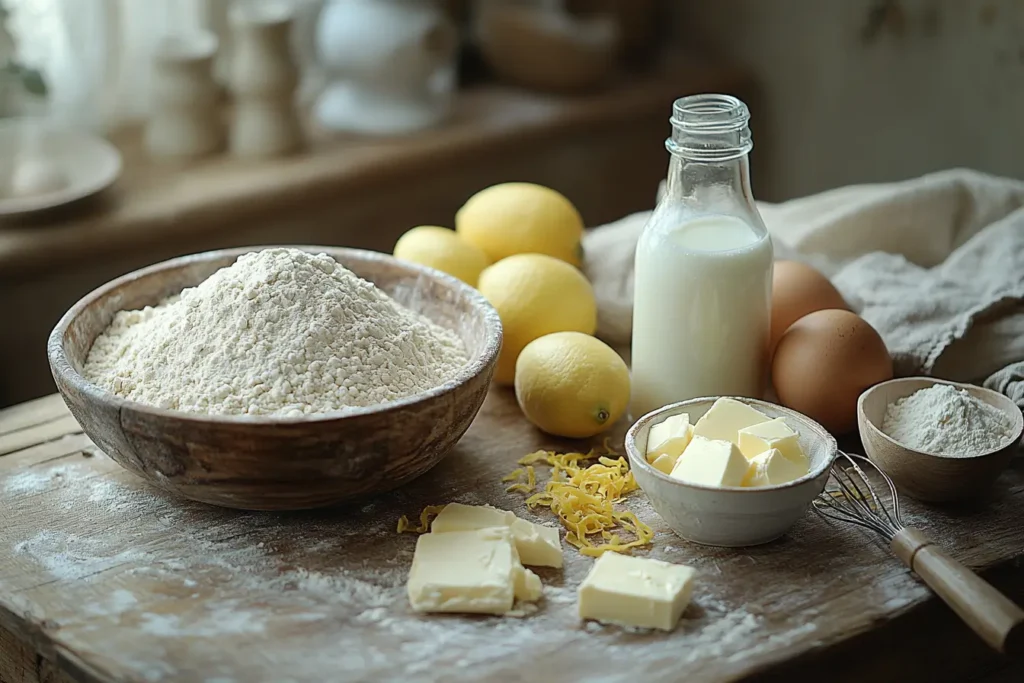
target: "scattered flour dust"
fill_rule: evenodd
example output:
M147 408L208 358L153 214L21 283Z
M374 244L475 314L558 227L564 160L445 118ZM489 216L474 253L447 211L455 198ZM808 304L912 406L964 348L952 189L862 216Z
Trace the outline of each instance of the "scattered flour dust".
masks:
M761 614L715 598L713 588L695 597L695 608L670 636L579 621L575 607L577 585L590 566L585 562L571 562L560 572L548 571L539 610L520 619L414 614L408 606L405 584L412 555L412 539L395 535L391 515L382 515L377 501L339 515L316 517L222 511L156 494L126 479L82 480L82 485L61 487L56 495L80 515L95 518L97 508L147 511L131 520L131 541L126 543L125 524L99 524L88 528L38 531L29 539L12 542L14 553L39 565L39 584L63 578L75 591L64 613L47 613L58 623L122 662L141 680L172 681L186 677L162 653L171 641L186 642L192 656L211 665L208 676L247 680L244 660L224 659L224 642L245 644L259 664L263 655L298 681L322 681L325 670L353 672L353 680L386 680L399 675L418 680L474 681L508 674L526 658L554 660L564 651L606 653L620 661L652 659L692 669L696 677L716 660L728 670L742 671L746 658L778 648L814 629L810 624L768 634ZM600 655L580 664L579 678L602 683L629 683L629 672L608 670ZM103 650L112 628L133 631L138 647L126 662L126 653ZM368 549L387 545L373 561L349 559L356 544ZM654 522L647 504L636 506L645 520ZM99 592L93 585L94 576L113 590ZM342 641L325 642L319 634L341 635ZM168 540L168 530L191 529ZM669 636L677 646L665 648Z
M90 538L78 537L54 531L45 530L39 532L33 537L15 544L13 549L16 553L30 555L54 578L62 580L75 580L128 563L142 560L145 556L141 551L134 549L126 549L112 553L103 541Z
M8 477L4 483L4 492L11 495L39 493L50 488L63 485L66 481L70 481L80 473L88 473L88 466L83 463L71 463L45 469L35 468L26 468Z
M102 453L92 453L87 459L74 456L67 461L55 465L48 462L32 467L25 468L3 479L0 488L5 496L29 496L49 491L54 492L53 502L65 511L81 510L84 504L108 512L132 512L151 501L153 497L146 489L123 484L121 480L96 473L94 461L106 459Z
M209 414L293 416L337 411L394 401L443 384L468 360L459 337L401 305L324 254L317 255L293 249L275 248L245 254L198 285L153 307L117 313L110 327L96 339L83 370L87 379L124 398L174 410Z
M112 623L137 632L160 648L169 640L187 638L192 650L221 647L224 638L238 637L251 646L286 656L296 681L319 680L325 670L359 671L367 677L393 675L397 669L418 680L435 680L430 672L447 671L450 680L484 680L490 672L506 671L526 653L553 658L567 646L579 652L608 652L618 658L669 656L683 664L707 663L708 658L729 660L729 666L739 666L762 630L761 618L741 607L729 606L706 595L695 599L700 617L685 619L679 626L686 636L667 655L662 634L632 634L619 628L578 620L575 608L575 576L565 575L562 581L546 579L545 596L537 612L521 619L414 615L408 606L404 587L412 550L380 565L335 567L321 571L302 568L277 554L278 540L291 546L297 534L322 539L322 547L302 543L304 557L342 557L349 544L365 540L366 522L340 519L308 527L291 527L288 519L268 514L225 514L224 523L188 536L179 547L144 542L157 528L176 527L203 506L168 501L166 508L137 521L137 542L130 551L111 553L112 537L124 539L116 529L89 538L61 531L45 531L14 546L15 553L30 556L54 577L84 579L99 572L123 571L125 586L75 605L67 615L55 615L62 628L109 631ZM307 623L350 623L346 646L327 646L288 639L289 655L271 643ZM152 668L155 662L143 654L133 665L157 681L175 681L180 672ZM583 673L591 680L625 682L629 676L604 671L597 660ZM394 534L390 523L370 533L373 538ZM167 595L165 602L153 604L154 595ZM81 491L83 504L90 493Z
M1012 436L1013 422L1006 414L962 389L946 384L935 384L889 404L884 417L882 431L909 448L950 457L968 457L995 450L1005 445Z

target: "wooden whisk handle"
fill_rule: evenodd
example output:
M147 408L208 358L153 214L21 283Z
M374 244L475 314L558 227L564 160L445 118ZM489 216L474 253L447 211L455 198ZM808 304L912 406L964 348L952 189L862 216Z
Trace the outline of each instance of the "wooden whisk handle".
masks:
M892 551L914 572L986 642L997 651L1019 656L1024 653L1024 610L964 565L954 559L917 529L909 527L900 531L891 541Z

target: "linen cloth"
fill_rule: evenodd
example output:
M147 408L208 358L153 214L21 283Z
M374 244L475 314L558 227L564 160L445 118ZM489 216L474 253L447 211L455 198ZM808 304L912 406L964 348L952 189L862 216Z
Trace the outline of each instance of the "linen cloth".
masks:
M773 239L776 257L805 261L827 274L852 308L880 332L893 358L897 376L925 375L982 384L1008 395L1024 409L1024 182L956 168L897 183L849 186L778 204L759 203L759 209ZM612 343L625 344L630 340L633 290L633 259L638 237L650 212L641 212L592 230L584 237L585 269L594 286L599 308L599 336Z

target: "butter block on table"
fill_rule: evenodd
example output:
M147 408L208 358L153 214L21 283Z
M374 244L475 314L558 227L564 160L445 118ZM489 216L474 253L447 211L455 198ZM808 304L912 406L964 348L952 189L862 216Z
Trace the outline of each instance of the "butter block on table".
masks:
M753 487L778 485L800 478L808 473L808 468L797 463L783 455L779 450L772 448L753 457L749 462L748 470L743 482L743 486Z
M653 464L661 455L669 455L673 463L685 449L689 443L693 433L693 427L689 422L689 417L686 413L677 415L671 416L651 427L648 434L646 456L648 462Z
M515 569L514 584L514 594L516 599L528 602L533 602L538 600L543 594L543 585L538 575L520 565Z
M578 611L581 619L591 619L607 623L644 628L655 628L669 631L674 628L690 600L693 590L695 570L690 567L651 559L634 557L606 551L599 557L578 589Z
M738 432L742 429L757 424L769 421L768 416L737 400L729 398L719 398L712 406L694 425L693 434L712 440L723 440L738 444Z
M750 459L773 448L777 450L796 465L804 467L804 474L809 468L808 458L803 452L799 442L799 434L788 425L783 418L777 418L767 422L756 424L739 430L739 438L738 445L744 456Z
M516 518L514 513L487 505L479 506L474 506L457 503L448 503L440 512L431 523L430 530L435 533L443 533L457 531L465 531L493 527L510 527Z
M443 533L481 529L492 527L510 527L520 561L524 564L534 566L563 567L563 559L559 530L555 527L540 525L518 518L511 512L488 506L473 506L456 503L450 503L444 507L431 524L431 532L436 533Z
M749 468L749 463L735 444L724 440L712 440L695 435L688 447L679 458L670 475L673 478L690 483L707 486L742 486Z
M418 538L407 585L407 591L412 609L421 612L446 612L502 614L511 611L516 595L517 582L521 582L520 591L526 593L526 577L519 574L525 571L518 560L510 529L506 527L423 535Z
M563 558L559 528L537 524L516 517L511 526L512 533L521 562L526 565L559 568L563 567Z

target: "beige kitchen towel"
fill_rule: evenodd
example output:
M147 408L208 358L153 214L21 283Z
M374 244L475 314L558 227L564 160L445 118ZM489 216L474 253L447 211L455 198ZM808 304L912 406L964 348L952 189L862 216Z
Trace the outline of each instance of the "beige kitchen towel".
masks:
M960 381L981 382L1006 394L1024 408L1024 183L957 168L898 183L846 187L780 204L758 204L773 239L777 258L793 258L811 263L830 276L849 304L881 333L895 361L898 376L932 375ZM650 212L642 212L590 231L585 238L586 270L594 285L599 307L599 335L613 343L627 344L631 332L633 255L639 234Z

